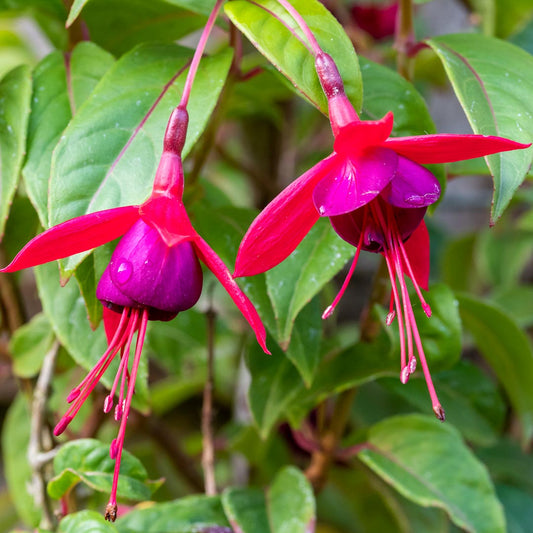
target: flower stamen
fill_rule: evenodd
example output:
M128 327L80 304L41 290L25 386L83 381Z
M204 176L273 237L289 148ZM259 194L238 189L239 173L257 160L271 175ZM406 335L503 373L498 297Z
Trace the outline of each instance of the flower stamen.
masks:
M358 245L356 249L355 255L349 270L341 288L331 304L326 308L322 315L322 319L326 319L332 315L338 303L341 299L352 277L355 270L362 247L364 236L364 232L361 232ZM363 228L366 223L366 215L367 211L365 210L364 214L363 223Z
M117 437L112 443L110 447L110 456L115 460L115 464L112 487L108 504L106 508L105 519L113 522L116 518L117 503L116 500L121 459L126 429L126 425L130 410L132 398L134 393L134 387L145 337L147 327L149 310L145 308L142 310L134 310L132 314L133 318L132 322L134 325L133 331L135 331L140 319L134 356L132 364L131 373L127 385L127 392L124 404L120 427ZM128 339L127 352L131 344L131 336Z

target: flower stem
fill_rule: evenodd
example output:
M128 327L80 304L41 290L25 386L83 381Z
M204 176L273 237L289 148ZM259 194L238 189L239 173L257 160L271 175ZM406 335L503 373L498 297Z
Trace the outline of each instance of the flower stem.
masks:
M194 54L191 65L188 72L183 91L180 103L178 107L186 108L187 106L192 86L199 64L200 60L205 48L209 36L224 0L217 0L213 9L204 28Z
M213 412L214 368L214 345L215 313L211 306L206 312L207 328L207 372L206 381L203 394L202 419L202 435L203 439L202 466L204 474L204 478L205 494L210 497L217 494L214 466L215 465L214 437L212 424Z
M29 464L32 470L31 490L36 506L42 510L40 528L47 530L54 530L57 522L53 512L51 501L46 489L50 474L48 466L58 449L52 447L52 440L47 423L47 406L51 383L53 378L55 363L59 349L59 343L55 340L53 345L45 355L39 376L34 389L31 410L30 436L27 453Z
M413 8L413 4L412 0L400 0L396 24L395 45L397 53L397 72L407 80L412 81L412 75L413 61L408 52L414 44Z
M314 55L316 56L324 52L318 43L313 33L310 29L306 22L297 10L286 0L278 0L278 3L284 7L287 12L291 15L294 20L298 25L306 37L310 44Z

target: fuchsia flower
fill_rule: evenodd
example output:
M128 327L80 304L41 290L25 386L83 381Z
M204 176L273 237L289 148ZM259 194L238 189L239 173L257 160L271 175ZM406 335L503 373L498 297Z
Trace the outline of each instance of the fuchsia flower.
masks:
M106 518L113 521L116 516L116 492L126 425L148 320L170 320L180 312L193 306L199 298L202 287L202 272L199 261L203 262L219 280L251 326L261 347L267 354L265 329L253 305L237 285L224 263L193 228L182 201L184 183L181 154L185 139L188 117L186 109L180 106L171 115L165 135L163 153L156 173L152 194L142 205L122 207L88 214L68 221L51 228L30 241L7 267L3 268L0 272L11 272L69 256L101 245L123 235L98 285L97 296L104 306L104 323L109 345L102 357L81 383L72 391L67 399L71 406L53 431L57 436L64 431L115 357L120 352L120 365L110 393L104 402L104 412L109 412L113 406L113 400L118 387L118 402L115 408L115 419L121 423L117 438L110 445L110 455L116 462L111 496L106 511ZM133 360L129 368L129 353L136 331L137 337Z
M330 122L335 139L333 153L306 172L283 191L260 213L248 230L240 246L236 262L235 276L248 276L261 273L279 264L296 248L320 216L328 217L339 236L357 248L352 266L338 295L324 313L323 319L329 316L345 290L362 249L383 255L386 259L392 286L391 311L386 319L389 325L397 315L400 332L401 364L401 380L404 384L417 367L412 342L416 345L436 416L443 421L445 416L433 386L416 323L404 275L410 277L426 314L430 317L431 312L419 288L427 289L429 270L429 239L423 220L428 205L434 203L440 197L440 185L431 172L421 165L426 164L451 162L529 146L498 137L475 135L431 135L396 138L389 138L393 125L392 112L379 121L361 121L346 96L340 75L331 57L321 51L316 57L316 69L328 100Z
M380 40L392 36L395 30L397 14L399 7L398 2L383 4L377 4L369 3L360 5L356 4L352 6L351 11L352 16L356 24L375 39Z

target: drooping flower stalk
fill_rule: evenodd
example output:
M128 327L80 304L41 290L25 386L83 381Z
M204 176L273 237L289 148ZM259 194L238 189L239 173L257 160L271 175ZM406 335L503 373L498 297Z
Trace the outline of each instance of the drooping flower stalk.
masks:
M67 399L71 405L53 430L59 436L68 426L118 353L120 360L110 393L105 399L103 409L107 414L113 409L114 397L119 396L114 411L115 420L120 422L118 434L110 446L110 455L115 461L112 487L105 515L106 520L114 521L117 513L117 488L126 428L148 320L169 320L196 303L202 290L202 279L201 261L211 270L224 287L251 326L261 347L267 354L265 329L257 312L250 301L237 285L224 263L194 229L183 204L184 177L181 156L186 137L188 122L187 104L192 84L208 37L223 1L217 0L197 47L189 70L180 104L170 116L163 142L163 151L155 177L152 192L147 201L140 205L116 208L89 214L65 222L49 229L36 237L26 245L10 264L0 272L11 272L69 256L82 251L89 250L122 236L97 286L97 296L104 306L103 319L109 346L94 367L76 388L72 390ZM133 357L129 353L134 344Z
M382 254L385 258L391 282L391 306L386 321L389 326L397 316L399 329L401 359L400 378L405 384L416 367L415 346L420 361L435 414L442 421L445 415L434 388L414 315L405 277L410 277L421 305L427 316L432 315L420 289L428 289L429 267L429 237L423 220L427 207L438 200L441 190L438 180L422 165L457 161L530 146L499 137L476 135L429 135L398 138L390 138L393 126L393 116L391 112L378 121L362 121L346 96L343 82L334 60L322 50L305 21L286 0L277 0L292 16L310 43L318 76L328 102L329 118L334 138L333 153L288 186L260 213L248 230L241 243L236 261L235 276L247 276L261 273L279 264L293 251L320 217L328 217L337 235L357 248L354 259L345 281L333 303L324 311L323 318L330 316L345 290L353 273L361 250Z

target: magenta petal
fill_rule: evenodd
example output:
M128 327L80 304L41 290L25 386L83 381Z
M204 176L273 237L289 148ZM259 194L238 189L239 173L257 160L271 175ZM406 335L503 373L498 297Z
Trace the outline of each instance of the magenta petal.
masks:
M108 269L111 280L116 289L136 303L133 307L146 307L174 315L193 306L201 295L203 277L201 267L191 242L186 241L170 247L167 246L156 229L148 225L142 220L138 220L120 241L113 253ZM97 296L100 300L122 305L103 292L104 287L99 284Z
M331 217L330 221L337 234L347 242L357 247L360 240L361 232L364 232L361 249L372 252L381 252L388 246L387 237L380 223L374 218L372 209L369 206L343 215ZM374 201L380 203L376 208L382 210L383 216L396 226L387 229L398 233L403 241L410 237L422 221L427 209L426 207L405 209L388 205L379 197Z
M266 346L266 332L263 324L253 304L236 283L223 261L219 257L199 235L193 242L200 258L214 274L232 299L252 328L260 345L265 353L270 354Z
M106 307L119 313L121 309L125 307L138 307L132 299L121 292L112 281L109 264L104 271L99 281L96 292L96 296L102 303Z
M32 239L17 255L13 261L6 267L0 270L0 272L11 272L45 263L98 247L124 234L133 224L139 216L139 208L135 206L126 206L93 213L72 219L51 228Z
M316 208L321 216L334 216L344 214L362 207L376 197L387 185L395 174L398 158L397 154L391 150L379 147L367 151L362 155L355 158L345 158L340 165L331 170L317 185L313 192L313 200Z
M430 171L418 164L404 157L399 156L397 171L393 178L381 193L381 197L388 203L397 207L408 208L427 206L437 201L440 195L441 190L439 182Z
M264 272L280 263L295 249L319 218L312 199L313 190L318 182L333 168L337 166L337 156L334 154L321 161L293 182L276 197L266 207L251 224L240 245L236 261L234 277L255 275Z
M368 209L364 208L345 214L329 218L333 228L342 239L356 247L359 245L361 233L364 232L363 239L361 243L361 249L374 253L382 251L386 244L386 238L378 224L374 220L370 214Z

